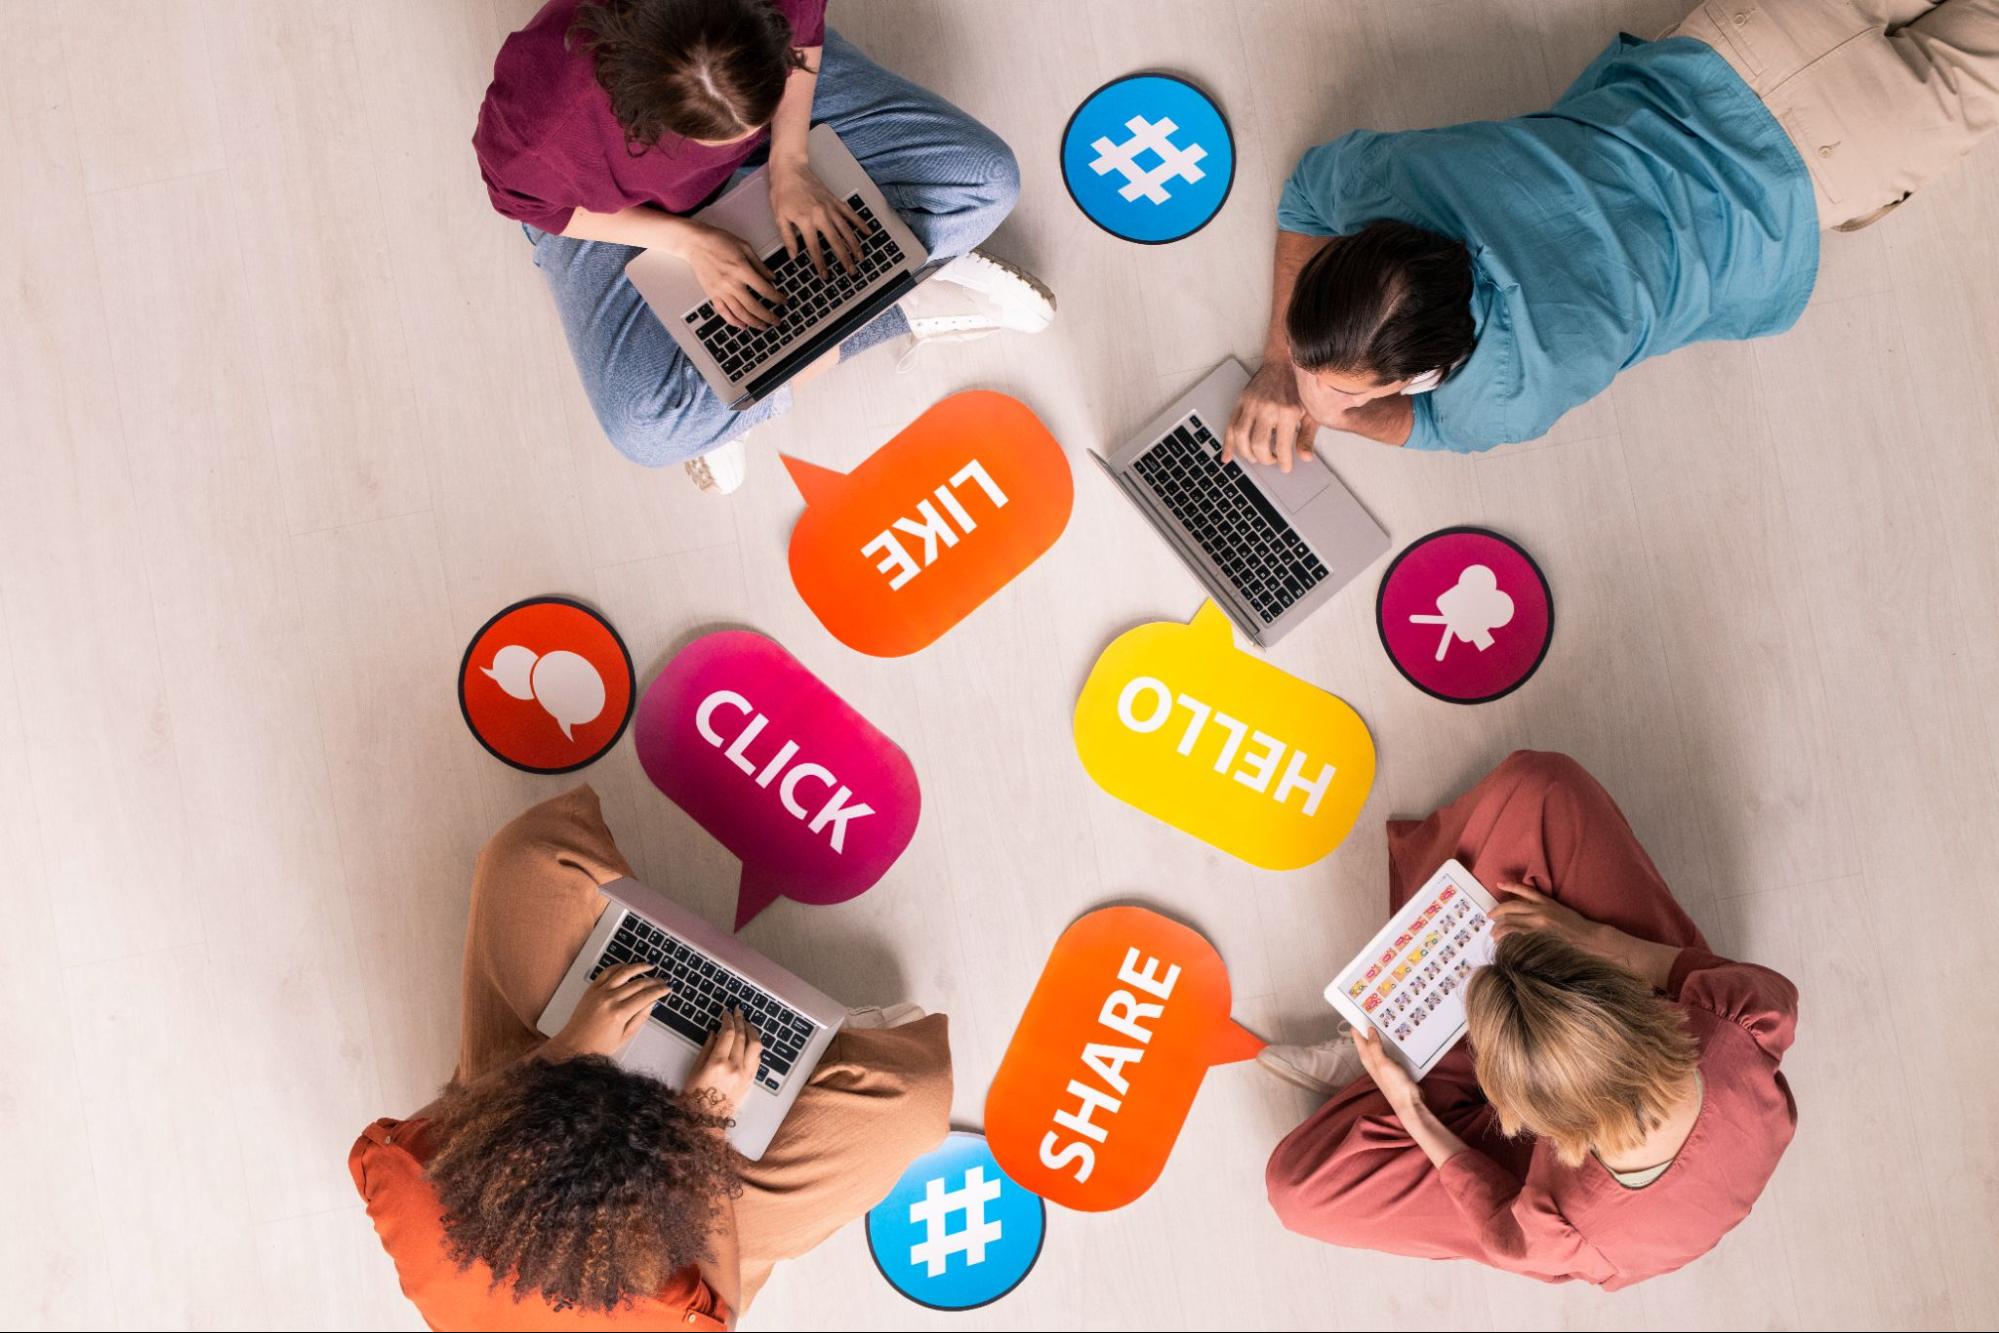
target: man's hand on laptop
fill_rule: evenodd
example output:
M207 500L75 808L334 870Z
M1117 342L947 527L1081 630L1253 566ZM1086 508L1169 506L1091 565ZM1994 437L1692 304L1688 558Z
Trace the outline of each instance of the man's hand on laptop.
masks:
M788 255L806 254L820 278L827 276L827 252L851 272L859 262L863 227L860 219L845 201L832 193L804 161L787 164L772 160L769 179L771 208Z
M1312 458L1312 443L1319 424L1305 409L1289 361L1267 360L1241 393L1224 434L1222 462L1241 459L1262 464L1275 464L1288 474L1295 458Z
M676 252L693 268L700 288L724 320L739 327L765 328L777 323L770 307L783 304L783 296L757 254L743 241L725 230L680 218L685 225L675 243Z
M547 1058L558 1060L584 1055L614 1056L637 1034L649 1016L653 1005L670 993L670 987L653 975L651 964L629 963L605 969L587 988L565 1026L543 1047Z
M686 1084L686 1091L693 1095L713 1094L716 1113L725 1117L733 1115L757 1073L763 1048L761 1037L740 1012L731 1009L722 1015L720 1026L709 1037Z

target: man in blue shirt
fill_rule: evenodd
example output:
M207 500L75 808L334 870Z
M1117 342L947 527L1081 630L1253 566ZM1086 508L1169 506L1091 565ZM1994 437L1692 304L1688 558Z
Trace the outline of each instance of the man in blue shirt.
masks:
M1400 134L1356 131L1306 152L1282 193L1266 359L1240 399L1226 433L1225 454L1288 468L1321 424L1409 448L1469 452L1536 438L1636 362L1700 340L1756 338L1786 330L1802 313L1817 274L1820 229L1865 226L1965 152L1999 120L1999 0L1715 0L1658 43L1619 36L1546 113Z

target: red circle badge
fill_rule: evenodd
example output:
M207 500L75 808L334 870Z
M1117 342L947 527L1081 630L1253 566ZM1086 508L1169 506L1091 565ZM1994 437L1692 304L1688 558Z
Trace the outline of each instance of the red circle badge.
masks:
M458 685L461 710L470 731L491 754L513 767L539 774L567 773L596 761L618 741L631 717L636 680L629 653L615 629L593 609L569 598L545 597L516 602L491 618L473 638L462 658Z
M1432 532L1399 553L1382 579L1377 600L1377 626L1385 651L1402 675L1423 692L1445 701L1469 704L1493 701L1519 688L1541 664L1553 636L1553 606L1549 587L1537 564L1516 542L1486 529L1455 527Z

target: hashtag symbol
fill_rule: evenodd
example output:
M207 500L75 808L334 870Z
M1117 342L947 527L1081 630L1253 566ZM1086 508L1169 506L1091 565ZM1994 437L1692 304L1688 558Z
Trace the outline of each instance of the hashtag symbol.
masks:
M1183 149L1173 144L1171 136L1179 127L1168 117L1151 123L1142 116L1135 116L1124 126L1132 134L1122 145L1113 145L1107 137L1098 137L1092 145L1098 155L1090 165L1099 176L1115 170L1126 179L1118 194L1128 202L1143 196L1154 204L1164 204L1171 198L1164 185L1177 177L1193 184L1206 176L1197 164L1207 156L1206 150L1195 143ZM1149 149L1160 159L1150 170L1141 169L1136 162L1140 154Z
M982 1165L967 1169L961 1189L946 1191L943 1179L934 1177L926 1182L925 1198L909 1205L909 1221L925 1226L925 1239L910 1247L910 1265L923 1264L928 1278L944 1275L950 1255L965 1254L967 1267L984 1263L987 1245L1000 1240L1002 1229L998 1220L987 1220L986 1205L999 1199L1002 1188L1000 1180L986 1181ZM946 1219L953 1214L964 1214L964 1226L956 1232L947 1231Z

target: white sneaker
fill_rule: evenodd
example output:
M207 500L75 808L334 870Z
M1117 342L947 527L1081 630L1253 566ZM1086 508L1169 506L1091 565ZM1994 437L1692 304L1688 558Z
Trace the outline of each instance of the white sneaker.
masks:
M1004 330L1036 334L1049 326L1055 314L1054 294L1036 277L1015 266L974 249L947 264L900 302L910 326L911 351L929 342L971 340Z
M845 1025L846 1029L871 1030L899 1027L927 1016L925 1011L917 1004L905 1002L884 1008L876 1006L849 1009Z
M1352 1038L1350 1025L1342 1024L1337 1035L1329 1041L1315 1045L1268 1045L1255 1058L1266 1070L1299 1087L1328 1096L1346 1087L1366 1073Z
M739 437L685 463L686 473L699 489L725 495L732 493L743 485L747 472L747 452L745 437Z

